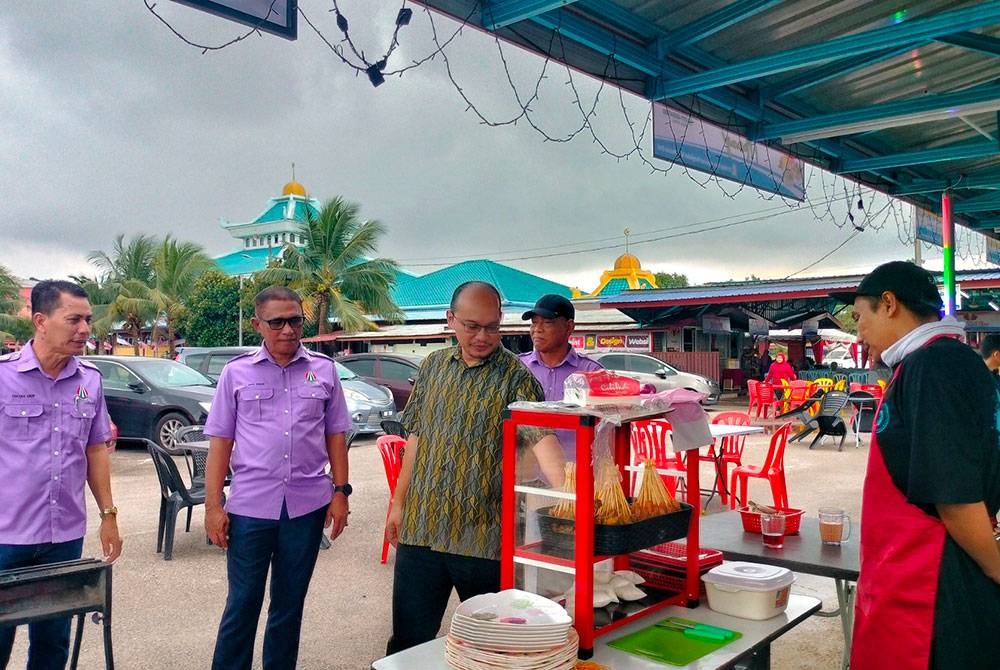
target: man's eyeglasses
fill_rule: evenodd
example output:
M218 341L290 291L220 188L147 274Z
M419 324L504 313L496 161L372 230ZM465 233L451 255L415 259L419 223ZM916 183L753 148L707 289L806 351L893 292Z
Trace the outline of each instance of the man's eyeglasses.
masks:
M500 333L500 324L484 325L474 322L461 319L455 316L456 321L461 324L464 330L471 335L477 335L483 332L489 335L496 335Z
M300 328L304 322L304 317L300 315L290 317L265 320L261 319L262 322L267 324L271 330L279 331L283 329L286 324L295 329Z

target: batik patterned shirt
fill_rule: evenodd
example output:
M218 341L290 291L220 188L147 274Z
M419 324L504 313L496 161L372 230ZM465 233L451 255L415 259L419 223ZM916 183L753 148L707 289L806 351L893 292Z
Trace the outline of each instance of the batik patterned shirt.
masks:
M419 441L409 487L403 509L400 541L405 544L428 547L434 551L499 560L502 432L503 413L510 403L517 401L541 401L545 397L541 385L514 354L500 346L487 358L472 367L465 363L458 347L434 352L425 360L404 415L404 425Z

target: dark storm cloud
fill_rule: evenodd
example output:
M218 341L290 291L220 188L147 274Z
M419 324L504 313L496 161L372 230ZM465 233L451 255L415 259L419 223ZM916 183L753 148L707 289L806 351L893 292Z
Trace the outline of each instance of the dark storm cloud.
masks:
M651 231L776 207L749 191L731 201L712 183L703 189L676 167L669 176L655 175L636 159L619 162L602 155L586 132L571 143L546 142L522 120L518 125L493 129L479 122L448 80L441 57L375 88L338 60L301 19L298 42L257 35L209 55L182 43L137 1L62 6L61 12L42 2L3 3L0 7L0 136L0 179L5 185L8 249L0 261L25 274L18 250L51 249L50 259L83 258L92 249L108 249L116 233L167 233L201 243L213 255L233 249L233 240L217 225L220 217L243 222L257 215L297 167L297 177L320 200L339 195L361 204L363 216L381 219L390 229L381 252L417 266L456 256L539 256L538 248L578 240L618 239L584 245L606 249L585 254L513 261L511 265L590 288L623 249L622 229L630 227L636 241ZM708 234L634 246L645 267L667 270L682 266L697 280L775 276L814 259L847 237L847 232L820 222L807 210ZM493 40L469 29L447 50L457 79L491 121L510 118L518 111ZM550 64L533 116L554 136L562 136L580 125L564 70ZM352 35L367 53L379 53L387 43L398 2L347 0L339 4L351 20ZM175 3L159 2L156 8L187 36L207 44L219 44L241 33L242 27ZM826 266L873 265L881 258L909 256L891 230L852 243ZM629 147L617 92L605 88L594 125L617 152ZM389 67L399 67L433 51L426 17L418 8ZM542 60L505 45L512 76L521 91L531 91L543 65ZM303 0L302 8L332 41L338 36L326 3ZM629 98L625 107L641 126L649 106ZM598 88L578 73L575 80L588 103ZM436 16L439 33L449 36L456 24Z

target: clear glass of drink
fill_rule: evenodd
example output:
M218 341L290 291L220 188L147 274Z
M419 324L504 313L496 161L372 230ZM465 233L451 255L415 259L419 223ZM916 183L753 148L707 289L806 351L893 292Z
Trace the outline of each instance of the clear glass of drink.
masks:
M761 520L762 540L765 547L772 549L781 549L783 546L783 539L785 532L785 516L782 512L777 514L761 514Z
M844 541L850 538L851 530L851 522L850 518L843 509L832 507L821 507L819 510L819 527L822 544L839 546Z

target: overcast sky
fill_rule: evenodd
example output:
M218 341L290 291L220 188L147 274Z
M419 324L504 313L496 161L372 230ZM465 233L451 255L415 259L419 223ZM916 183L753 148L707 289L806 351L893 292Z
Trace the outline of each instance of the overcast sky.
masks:
M310 194L322 200L339 195L360 204L363 217L380 219L389 229L379 251L419 274L462 259L488 257L590 291L624 248L623 228L632 230L633 250L648 270L686 273L694 282L788 275L820 259L855 232L847 225L843 183L813 170L808 204L796 210L748 189L730 199L716 183L698 184L705 176L676 168L661 176L635 158L619 161L605 156L587 133L568 143L547 142L524 122L500 128L485 126L458 95L440 57L376 87L339 61L300 17L298 41L256 36L207 55L181 41L137 0L75 4L28 0L0 3L0 181L4 185L1 263L22 277L52 277L95 272L85 259L91 250L109 250L116 234L165 233L200 243L214 256L236 249L235 240L219 227L219 220L251 221L291 177L291 163ZM491 122L511 118L517 109L494 39L468 28L446 49L458 84ZM865 272L880 261L914 256L894 215L871 218L865 230L804 275ZM370 54L385 51L399 0L339 0L356 44ZM555 137L580 125L565 69L551 64L532 118ZM245 32L242 26L167 0L159 0L155 9L189 40L218 45ZM626 123L617 91L605 88L597 106L596 133L616 151L627 151ZM391 71L434 51L426 12L415 5L413 22L400 33L401 47L388 62ZM505 44L514 83L528 96L545 62ZM301 9L335 43L339 37L328 2L301 0ZM623 106L641 127L649 104L628 96ZM589 107L599 88L578 73L573 79ZM742 221L719 230L651 242L645 240ZM458 27L454 22L434 14L439 34L448 37ZM887 202L864 193L869 213Z

